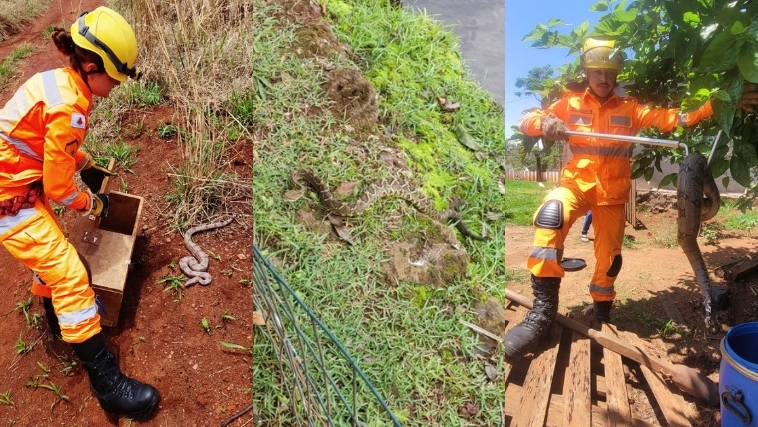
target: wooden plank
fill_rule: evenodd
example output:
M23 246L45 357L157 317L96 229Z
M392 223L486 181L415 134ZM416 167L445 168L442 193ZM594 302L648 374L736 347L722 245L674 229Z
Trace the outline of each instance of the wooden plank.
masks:
M604 347L605 377L607 390L606 397L608 408L608 427L625 426L630 426L631 412L624 374L622 360L620 355ZM619 333L610 325L604 323L602 326L602 331L613 336L619 337Z
M717 276L729 281L738 279L754 272L758 269L758 257L754 258L748 258L716 268L714 274Z
M558 346L562 332L562 327L554 321L548 334L547 341L543 340L542 350L532 362L524 384L519 412L515 416L512 423L513 427L543 427L546 418L552 381L555 369L555 363L558 351Z
M678 394L674 394L659 375L641 363L640 368L650 388L654 395L663 415L670 427L691 427L692 425L681 410L686 406L684 399ZM642 341L635 335L627 331L625 334L628 341L633 345L639 347L643 346Z
M565 404L563 414L563 426L574 426L583 427L591 425L591 410L590 365L590 339L580 333L573 331L569 363L566 374L563 393ZM581 323L588 324L585 315L578 314L574 318Z
M562 395L551 393L549 403L548 415L545 421L545 427L562 427L564 418L563 410L566 405L566 398ZM510 395L506 392L505 407L505 417L506 421L512 418L515 414L521 410L520 406L520 398L522 391L522 387L514 384ZM591 405L592 416L592 420L591 424L586 424L581 427L606 427L607 409L597 405ZM631 424L635 427L653 427L658 424L651 424L642 420L637 419L633 419ZM506 422L505 427L511 427L510 423Z

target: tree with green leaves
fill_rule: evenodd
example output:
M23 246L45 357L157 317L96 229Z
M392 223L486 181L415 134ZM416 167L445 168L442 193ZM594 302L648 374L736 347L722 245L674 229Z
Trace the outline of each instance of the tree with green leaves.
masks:
M712 157L710 168L715 178L729 173L738 183L750 189L742 204L749 207L758 193L753 181L758 165L758 120L750 107L737 109L745 83L758 83L758 2L743 0L656 0L608 1L600 0L589 9L602 15L593 28L586 22L566 33L560 30L567 24L553 17L545 24L540 24L523 38L537 48L569 48L569 55L580 51L584 40L591 36L614 38L619 49L627 53L624 70L619 76L619 81L634 82L625 88L629 94L648 105L672 108L678 106L685 112L693 111L711 99L714 110L713 118L691 129L678 128L667 135L654 130L645 132L645 136L675 139L687 145L691 149ZM634 159L632 177L652 177L654 169L661 170L660 163L666 158L672 163L680 163L683 158L682 151L659 147L645 147ZM555 94L564 92L570 83L582 81L579 57L574 61L557 69L559 76L545 79L535 92L545 96L549 104ZM521 141L527 148L535 142L515 131L509 140ZM676 184L676 173L663 178L660 185ZM720 130L723 134L716 148L712 144ZM724 176L722 183L728 185L728 177Z

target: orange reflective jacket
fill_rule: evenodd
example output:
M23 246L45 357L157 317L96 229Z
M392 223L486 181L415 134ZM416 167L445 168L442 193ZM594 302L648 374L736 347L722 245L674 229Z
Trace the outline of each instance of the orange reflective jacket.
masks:
M561 99L544 110L533 111L520 121L520 131L529 136L542 136L540 116L552 113L565 122L572 131L632 136L636 135L640 129L655 126L664 132L671 132L678 126L691 126L711 116L713 112L710 101L692 113L682 114L679 109L648 108L632 97L620 97L614 93L611 98L602 105L587 89L584 93L568 92ZM597 192L597 205L610 205L627 203L630 189L631 167L630 160L632 143L602 138L571 136L568 141L573 157L563 169L561 180L574 181L583 192L595 187Z
M80 77L71 67L37 73L21 86L0 112L0 201L25 193L33 182L42 180L45 195L57 204L76 210L86 210L90 208L91 198L86 192L79 189L74 182L73 175L87 164L89 156L79 149L84 139L88 124L88 118L92 105L92 93Z

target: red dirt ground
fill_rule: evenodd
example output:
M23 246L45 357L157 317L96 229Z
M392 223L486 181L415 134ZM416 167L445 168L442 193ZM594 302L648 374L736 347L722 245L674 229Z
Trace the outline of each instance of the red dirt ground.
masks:
M164 196L173 189L168 177L169 165L179 165L182 153L176 140L157 138L155 130L159 121L172 122L173 110L168 103L153 109L131 112L122 127L144 119L144 130L137 135L124 135L124 142L139 148L132 173L116 169L127 184L129 193L144 197L145 201L118 324L115 328L104 328L105 339L126 374L153 385L160 391L162 398L159 409L150 419L130 423L102 411L90 390L86 373L79 364L65 375L60 371L65 367L61 358L76 359L69 345L52 341L44 319L39 327L29 327L23 314L19 310L6 316L0 334L0 393L9 392L13 405L0 403L0 424L23 426L99 426L132 425L157 426L215 426L251 403L251 355L247 352L226 349L220 341L252 346L252 220L250 211L218 213L219 217L234 213L236 221L221 229L196 234L193 240L205 250L220 256L220 261L212 256L209 269L214 278L211 285L187 288L180 302L156 282L169 275L179 276L178 267L172 269L168 266L188 254L181 234L170 228ZM41 47L34 55L24 61L9 89L0 92L0 102L7 101L17 86L35 73L64 65L66 58L57 51L51 41L40 36L47 26L65 22L67 26L84 10L91 10L104 2L93 0L54 0L48 12L37 19L25 33L0 44L0 59L21 43L31 43ZM31 273L4 250L0 250L0 276L5 277L4 297L0 302L0 313L6 313L30 297ZM252 180L252 142L240 145L228 167L234 172ZM25 385L43 372L39 364L49 370L47 380L60 387L69 400L56 402L54 391ZM32 350L22 355L17 354L15 344L20 335L27 345L35 344ZM230 425L239 426L250 423L252 415L248 412ZM43 314L41 302L35 297L29 312ZM73 225L74 214L68 212L61 220L69 230ZM208 335L200 325L203 318L208 320L212 331ZM111 190L121 191L120 178L111 183ZM224 313L234 316L234 321L221 321Z
M676 210L672 208L662 213L638 212L637 217L643 227L634 230L628 223L625 232L634 243L628 248L622 249L623 265L615 285L617 294L611 318L619 328L633 332L659 350L656 355L697 369L718 382L721 355L719 346L725 332L713 334L704 330L703 311L695 305L703 300L694 274L686 257L676 242ZM715 311L720 321L729 326L758 319L756 296L758 289L758 275L754 274L743 279L728 282L713 275L716 268L754 255L758 249L758 239L746 233L740 232L720 235L715 246L699 243L713 285L728 288L731 305L727 311ZM584 270L566 274L560 289L560 306L569 311L578 311L591 301L587 288L595 265L593 243L581 243L580 238L581 222L576 222L566 242L564 256L584 258L588 265ZM508 226L506 230L506 267L523 273L522 277L527 279L526 260L533 244L533 227ZM685 395L687 402L685 413L696 426L716 427L720 425L719 407L711 408ZM656 292L665 290L669 292L690 333L665 332L664 325L670 318ZM657 425L666 425L660 413L652 413L644 390L631 390L639 404L633 405L635 417ZM507 287L531 297L531 290L526 280L508 282Z

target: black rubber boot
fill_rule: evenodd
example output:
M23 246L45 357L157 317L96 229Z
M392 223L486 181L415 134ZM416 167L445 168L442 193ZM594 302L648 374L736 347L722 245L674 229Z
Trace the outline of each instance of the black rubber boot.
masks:
M541 278L532 276L532 287L535 298L532 309L528 312L526 318L507 333L504 338L504 342L507 358L520 358L533 348L542 336L546 334L556 315L558 306L558 297L561 278Z
M101 406L105 411L129 417L134 419L146 417L151 414L156 407L160 397L158 391L152 386L127 377L123 374L115 362L115 357L106 346L101 336L97 334L83 343L72 343L73 348L89 375L91 387Z
M610 313L613 302L611 301L594 301L592 307L592 311L593 317L590 321L590 328L597 330L601 330L603 323L611 324Z
M45 314L46 319L49 326L49 329L52 335L56 339L62 339L61 329L59 323L59 322L54 310L52 300L51 298L42 297Z
M610 312L612 307L613 301L594 301L593 314L597 322L606 323L611 323Z

